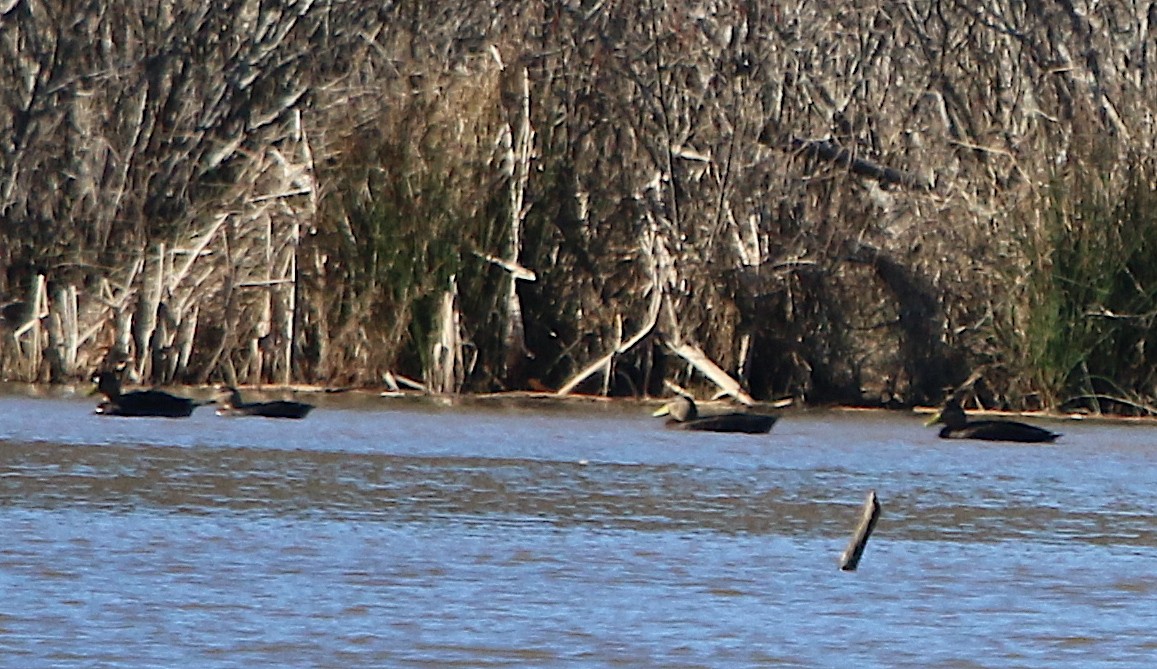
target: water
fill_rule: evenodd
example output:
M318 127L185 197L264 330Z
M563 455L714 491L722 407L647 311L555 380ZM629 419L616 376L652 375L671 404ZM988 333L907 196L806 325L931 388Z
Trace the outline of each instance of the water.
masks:
M202 408L187 420L106 418L91 415L91 400L6 397L0 399L0 662L5 667L710 667L1145 667L1157 656L1156 502L1152 492L1157 430L1141 426L1076 423L1053 425L1066 434L1056 446L941 441L915 417L901 414L815 412L787 414L768 436L694 434L664 431L639 406L556 409L433 408L398 400L332 401L301 422L219 418ZM877 490L884 512L857 572L841 573L836 566L869 489Z

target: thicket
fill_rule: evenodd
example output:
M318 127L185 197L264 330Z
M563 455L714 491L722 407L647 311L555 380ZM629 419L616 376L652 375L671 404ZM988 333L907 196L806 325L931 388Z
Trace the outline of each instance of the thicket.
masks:
M809 402L932 403L963 384L987 405L1145 408L1155 398L1152 323L1157 314L1156 84L1157 17L1146 3L941 0L767 3L750 1L522 2L149 1L3 0L0 14L0 298L6 301L0 369L8 380L62 381L84 376L107 359L128 357L139 381L377 385L408 379L437 392L572 388L612 394L659 394L665 381L701 390L711 383L743 399L793 396Z

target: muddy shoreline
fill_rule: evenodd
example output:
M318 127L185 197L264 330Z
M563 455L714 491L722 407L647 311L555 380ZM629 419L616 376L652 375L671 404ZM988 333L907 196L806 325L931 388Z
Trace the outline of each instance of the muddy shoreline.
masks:
M461 407L530 410L604 409L608 410L650 412L667 401L666 397L635 398L525 391L439 395L414 391L385 391L373 388L333 388L309 385L237 386L248 397L255 399L300 399L322 406L357 408L387 408L396 403L442 407ZM753 412L792 416L827 412L927 416L937 411L939 407L929 406L895 408L826 404L806 405L787 399L772 401L759 401L747 408ZM969 407L969 416L1032 418L1059 422L1074 421L1157 425L1157 416L1133 416L1103 413L1099 415L1077 412L983 410ZM89 399L89 384L34 384L9 382L0 384L0 396ZM166 385L157 387L198 399L209 399L215 394L215 386ZM721 400L697 400L697 404L708 409L743 407L739 403ZM134 385L130 390L148 387Z

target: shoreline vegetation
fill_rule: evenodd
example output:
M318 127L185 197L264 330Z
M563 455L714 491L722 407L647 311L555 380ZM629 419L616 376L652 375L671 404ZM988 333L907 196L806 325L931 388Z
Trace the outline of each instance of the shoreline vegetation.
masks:
M436 395L415 391L394 391L362 387L333 388L309 385L261 385L238 388L249 397L262 400L297 399L316 403L319 410L350 407L388 409L396 407L396 403L434 408L477 408L507 410L580 410L584 407L634 413L655 423L657 428L663 427L663 419L651 417L654 411L670 400L664 397L615 397L582 393L561 395L556 392L532 391L504 391L451 395ZM745 407L748 411L774 414L778 417L827 412L850 414L884 415L911 414L915 425L940 411L940 406L926 405L898 408L876 406L800 404L785 398L772 401L757 401ZM1142 414L1105 413L1095 414L1085 411L1061 412L1053 409L1023 410L969 408L969 417L1018 418L1038 419L1053 423L1079 422L1141 424L1157 424L1157 416ZM17 396L31 398L88 398L88 385L80 383L47 384L0 382L0 396ZM201 400L212 398L218 391L216 386L169 385L157 388ZM715 412L744 407L730 398L697 400L698 405L711 412ZM938 429L928 428L929 434L935 435ZM144 389L135 386L127 390ZM94 407L99 398L93 397Z
M73 385L112 361L128 361L126 383L145 385L370 388L403 391L405 378L429 394L453 397L525 392L654 399L676 390L753 405L789 398L797 406L919 407L937 405L957 390L976 408L1073 414L1157 416L1157 26L1147 6L1127 3L823 2L462 3L256 2L173 3L0 1L0 188L0 380Z

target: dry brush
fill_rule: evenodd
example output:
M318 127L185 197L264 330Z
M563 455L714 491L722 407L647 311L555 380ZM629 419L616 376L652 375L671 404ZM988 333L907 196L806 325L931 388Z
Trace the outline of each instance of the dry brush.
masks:
M1078 399L1098 409L1111 397L1141 407L1154 392L1146 327L1156 311L1145 254L1154 241L1154 25L1143 3L789 2L338 3L334 1L111 4L17 0L0 6L0 76L6 88L0 149L0 295L7 296L2 367L7 378L54 381L83 374L111 354L130 356L141 380L379 384L400 378L439 392L551 388L621 394L660 393L663 382L720 387L736 397L907 404L930 401L966 381L985 404L1021 406Z

